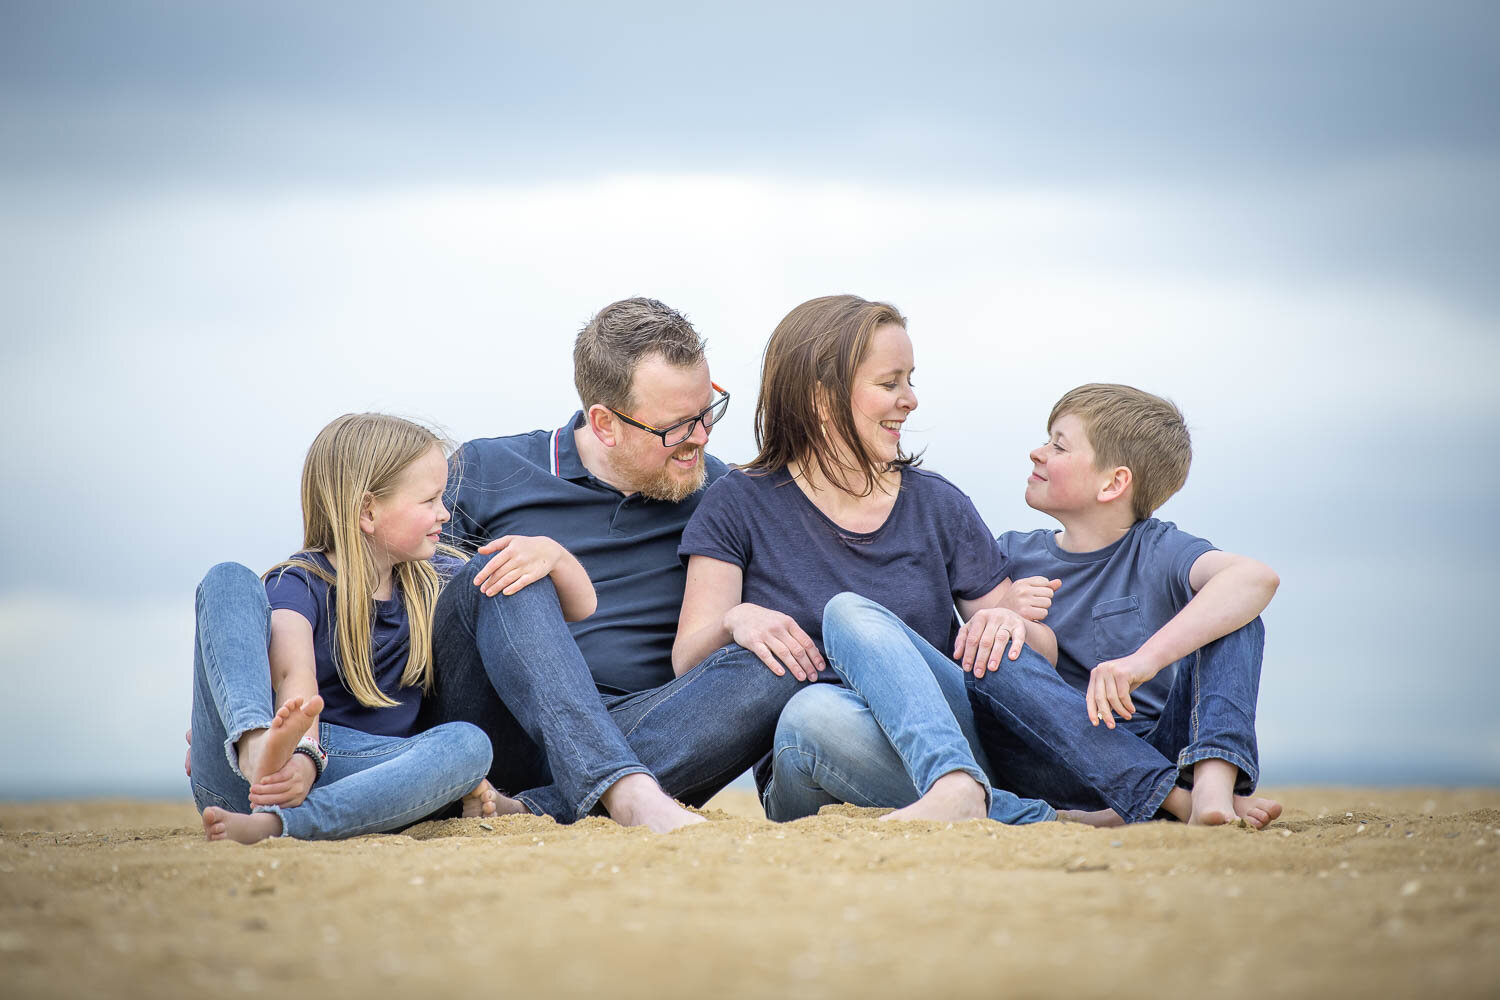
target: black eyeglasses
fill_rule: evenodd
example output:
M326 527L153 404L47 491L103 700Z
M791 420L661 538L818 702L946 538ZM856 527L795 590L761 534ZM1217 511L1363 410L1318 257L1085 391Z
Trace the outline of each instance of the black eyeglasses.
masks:
M711 383L711 387L721 395L711 405L696 415L672 425L664 429L660 429L640 421L611 407L606 407L615 415L626 423L660 437L664 447L673 448L688 440L693 434L697 424L701 422L706 430L711 430L712 426L722 417L727 410L730 394L715 383Z

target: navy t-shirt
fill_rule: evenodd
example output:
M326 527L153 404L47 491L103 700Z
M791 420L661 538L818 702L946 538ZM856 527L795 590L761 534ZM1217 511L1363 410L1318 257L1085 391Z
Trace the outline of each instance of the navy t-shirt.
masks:
M998 538L1014 579L1038 575L1063 582L1044 622L1056 633L1059 649L1058 674L1081 691L1086 691L1090 672L1098 663L1131 654L1185 606L1193 595L1188 576L1196 559L1215 548L1209 542L1177 529L1175 524L1150 518L1136 522L1119 541L1092 552L1068 552L1058 548L1054 529L1005 533ZM1175 674L1176 664L1170 665L1130 695L1139 715L1150 720L1159 716Z
M786 613L822 648L821 617L828 599L847 590L880 603L944 654L951 652L958 625L953 606L955 599L975 599L989 592L1008 575L999 549L970 499L942 476L922 469L904 468L897 498L885 523L873 532L859 533L843 529L818 510L784 468L764 475L733 471L711 487L682 537L681 556L702 555L740 566L744 572L742 600Z
M336 644L336 598L333 588L311 572L294 566L273 570L264 582L271 609L287 609L299 613L312 624L318 688L325 704L320 720L371 734L401 737L412 735L422 696L421 686L400 687L400 678L406 667L410 648L410 626L399 586L390 600L375 600L372 617L372 671L377 687L399 705L388 707L364 707L344 685L335 666L334 651ZM433 564L443 579L449 578L463 563L440 553L433 557ZM322 553L300 552L291 558L313 563L332 575L332 565Z
M552 537L578 559L588 573L598 597L595 614L569 626L601 693L618 695L653 688L672 680L671 654L686 578L676 552L684 528L706 492L702 489L677 504L623 493L591 475L583 465L572 432L584 424L581 410L560 429L471 441L463 445L450 463L450 480L446 500L453 517L444 530L453 542L471 548L507 534ZM723 463L705 453L707 480L710 484L727 471Z

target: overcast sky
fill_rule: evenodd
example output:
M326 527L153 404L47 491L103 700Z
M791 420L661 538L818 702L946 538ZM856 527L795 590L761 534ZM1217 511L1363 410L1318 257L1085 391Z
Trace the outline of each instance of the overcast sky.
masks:
M6 427L0 576L0 794L187 793L178 769L190 689L193 585L211 563L231 558L261 570L299 545L298 472L313 434L338 413L377 408L433 420L457 440L559 425L573 411L570 342L593 310L622 295L651 294L687 312L709 341L712 373L735 397L711 447L724 460L747 459L760 352L777 319L806 297L845 291L892 301L910 317L921 405L912 422L930 466L968 491L995 531L1047 524L1021 502L1027 459L1056 396L1086 380L1126 381L1175 398L1194 428L1195 468L1161 516L1280 571L1262 686L1260 732L1266 781L1500 782L1497 661L1485 622L1496 594L1500 341L1500 18L1491 4L1265 4L1213 11L1198 4L950 5L794 4L705 13L695 5L7 4L0 11L0 414Z

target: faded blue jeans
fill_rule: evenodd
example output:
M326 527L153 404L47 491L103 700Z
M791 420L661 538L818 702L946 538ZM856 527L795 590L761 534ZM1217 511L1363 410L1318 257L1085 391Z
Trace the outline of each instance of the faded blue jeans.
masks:
M553 581L546 577L512 595L485 596L472 579L491 557L477 556L449 582L437 604L434 641L437 675L435 691L423 703L421 719L432 722L461 720L475 724L489 736L494 749L490 783L519 799L530 810L568 824L592 812L606 789L630 773L652 774L667 794L694 806L702 804L768 752L778 716L799 685L793 676L774 676L755 655L735 644L723 647L690 670L657 687L618 696L602 695L562 615Z
M480 729L462 723L440 726L408 738L374 735L328 723L320 723L319 741L328 755L327 767L299 806L253 808L280 815L283 835L301 839L335 839L397 829L417 821L470 792L484 777L490 765L490 744ZM240 813L250 813L249 783L239 769L236 743L245 732L268 727L274 714L268 654L271 612L261 580L250 569L232 562L213 566L197 589L191 749L192 791L199 811L211 805Z
M961 770L985 788L990 818L1010 825L1053 820L1056 812L1045 801L1022 799L991 782L960 667L880 604L848 591L832 598L823 610L822 627L826 661L848 688L820 684L799 694L787 706L777 727L771 778L762 798L768 817L781 822L814 813L823 805L841 801L864 806L904 806L914 801L944 775Z
M1046 661L1028 649L1019 661L1005 661L1000 670L968 683L981 740L999 766L998 780L1023 794L1043 795L1060 808L1097 809L1108 805L1129 822L1152 819L1174 784L1191 788L1193 765L1205 759L1224 759L1239 769L1235 793L1249 794L1259 781L1255 715L1264 646L1264 627L1260 618L1208 644L1180 661L1160 717L1118 721L1114 731L1089 724L1083 693L1062 680Z

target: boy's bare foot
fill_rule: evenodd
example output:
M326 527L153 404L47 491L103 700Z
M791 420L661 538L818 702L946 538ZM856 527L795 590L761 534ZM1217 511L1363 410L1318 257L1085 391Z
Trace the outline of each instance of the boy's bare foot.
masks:
M959 821L985 818L987 813L984 789L973 777L963 771L954 771L939 778L922 797L912 804L881 817L882 821L926 820L931 821Z
M667 795L650 775L638 772L627 775L616 782L601 796L601 802L613 820L625 826L644 826L656 833L667 833L683 827L703 822L704 818L687 810Z
M1281 815L1283 808L1279 802L1268 798L1248 796L1234 796L1233 807L1237 816L1253 828L1261 829L1273 822Z
M1124 820L1112 808L1093 811L1075 810L1057 810L1057 819L1061 822L1076 823L1101 828L1110 828L1124 826Z
M1235 766L1224 760L1214 758L1200 761L1194 765L1193 786L1191 790L1191 811L1187 821L1191 825L1222 825L1234 822L1239 818L1234 807L1233 787L1239 772Z
M253 844L269 837L279 835L283 829L280 817L272 812L260 812L249 814L234 813L217 807L211 806L204 809L201 817L206 837L209 841L229 839L242 844Z
M462 816L466 818L478 818L527 812L526 807L518 800L505 795L494 788L486 779L462 799Z
M277 772L290 760L299 742L306 734L323 708L323 699L317 694L308 699L297 697L289 698L279 709L268 728L246 732L238 742L239 763L241 772L252 785Z

